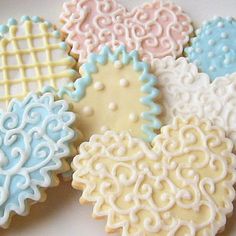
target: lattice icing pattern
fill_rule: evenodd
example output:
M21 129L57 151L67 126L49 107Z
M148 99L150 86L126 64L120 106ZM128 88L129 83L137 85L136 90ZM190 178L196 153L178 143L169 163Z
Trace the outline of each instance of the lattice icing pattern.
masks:
M8 227L11 217L13 213L24 215L28 213L30 205L36 201L40 201L44 199L44 189L59 183L55 174L64 171L64 158L71 155L70 147L71 143L75 137L75 133L72 128L75 118L75 114L68 111L68 104L62 100L55 101L52 94L46 93L40 96L31 93L22 101L12 100L9 105L7 112L2 113L0 119L0 227Z
M107 0L87 0L83 1L77 0L73 0L68 2L64 3L62 13L60 18L63 23L62 31L66 37L66 42L72 46L71 54L77 56L80 63L84 63L91 52L99 52L103 44L107 45L114 49L121 44L125 44L128 50L139 50L141 58L150 62L156 58L161 58L170 55L175 57L181 55L183 50L183 46L188 42L192 30L191 21L188 15L185 14L180 7L172 3L159 0L154 1L151 3L147 3L137 7L131 11L129 11L114 0L105 1Z
M196 114L198 117L210 119L214 124L224 129L228 137L233 141L234 145L236 144L236 111L235 107L236 95L236 73L225 77L219 77L211 83L208 74L200 73L195 65L187 62L186 58L180 58L176 60L170 57L159 60L156 60L154 65L155 73L158 78L158 87L163 95L162 100L158 102L163 105L163 110L162 115L160 118L163 124L168 124L176 116L187 117Z
M220 129L211 125L209 121L193 117L186 120L176 118L171 125L163 127L160 134L154 140L151 146L139 139L133 138L129 133L109 131L102 135L93 135L89 141L80 145L79 152L73 162L75 169L72 183L75 188L83 190L80 200L82 204L89 202L94 203L93 214L95 218L107 217L106 232L120 231L122 236L146 235L151 236L157 235L168 236L180 236L186 235L195 236L215 235L225 224L226 216L232 212L233 208L232 202L236 196L233 186L236 180L236 160L232 152L232 142L225 138L224 132Z
M77 76L77 74L73 67L75 63L74 59L68 55L69 47L63 42L59 31L54 29L50 23L38 17L31 17L24 16L19 24L15 19L10 19L7 25L1 25L0 28L0 109L5 110L9 102L13 98L23 98L31 91L41 91L44 86L50 85L56 88L73 81Z
M109 129L113 129L117 131L128 130L135 136L140 137L149 141L155 136L155 132L159 129L161 125L159 121L158 116L161 112L160 106L154 101L159 95L159 91L155 87L157 80L155 76L149 72L149 68L148 64L139 60L137 51L127 52L124 46L120 46L114 51L105 45L98 54L91 54L87 62L81 66L80 72L82 77L75 81L73 87L63 87L58 92L49 87L44 91L54 91L60 97L64 98L73 104L73 111L79 116L79 128L83 135L83 141L88 140L91 134L103 132Z

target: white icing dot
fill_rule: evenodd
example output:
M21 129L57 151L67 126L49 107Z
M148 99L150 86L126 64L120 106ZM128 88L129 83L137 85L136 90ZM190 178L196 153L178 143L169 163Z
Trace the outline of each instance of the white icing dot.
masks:
M230 58L229 60L228 58L224 60L224 64L229 65L230 63Z
M161 200L164 201L165 201L169 198L168 197L167 193L163 193L161 196Z
M215 45L215 41L211 39L208 41L209 46L210 45L211 46Z
M90 106L86 106L82 108L84 109L82 111L85 116L92 116L94 113L93 108L90 107Z
M117 70L118 69L122 68L122 63L118 60L114 62L114 66Z
M206 30L206 35L208 35L212 34L212 31L210 30Z
M165 212L163 215L164 220L165 219L169 219L171 216L170 212Z
M104 89L105 87L103 83L98 81L99 82L95 82L94 87L95 90L100 91Z
M125 87L129 86L129 81L126 79L122 78L121 80L120 78L120 85L121 87Z
M106 126L102 126L100 129L100 130L102 133L106 132L109 128Z
M221 28L225 27L224 26L223 22L219 22L217 25L217 27Z
M196 48L195 52L196 51L198 53L202 53L202 49L200 48Z
M225 52L229 52L229 47L225 46L223 46L222 50Z
M108 106L109 110L113 111L117 110L118 106L115 102L110 102Z
M103 164L102 163L98 163L97 165L96 163L95 169L97 170L101 170L103 168Z
M216 68L214 66L210 66L209 69L211 71L215 71Z
M228 38L228 34L226 32L222 32L221 34L221 38Z
M193 170L189 170L188 172L188 176L191 177L194 175L194 171Z
M209 52L208 55L209 58L213 58L214 54L213 52Z
M127 194L125 197L125 201L128 202L129 202L133 199L132 198L131 194Z
M134 113L130 113L129 116L129 120L132 122L137 122L139 118L138 115L137 115Z

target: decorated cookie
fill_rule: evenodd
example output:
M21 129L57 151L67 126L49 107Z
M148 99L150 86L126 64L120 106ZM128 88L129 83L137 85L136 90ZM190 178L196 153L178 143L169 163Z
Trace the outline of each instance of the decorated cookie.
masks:
M130 11L120 5L114 0L104 1L106 0L86 0L82 1L78 0L74 0L64 3L63 11L60 18L63 23L62 31L66 38L66 42L72 46L71 54L77 56L80 63L84 63L91 52L99 52L102 44L108 45L114 50L119 44L125 44L128 50L139 50L141 58L150 61L155 58L161 58L170 55L175 57L181 55L183 50L183 46L189 41L189 36L192 31L191 20L182 10L179 6L169 2L168 3L161 0L156 0L151 3L146 3Z
M73 79L77 77L77 73L72 68L75 63L72 57L68 55L69 48L62 40L59 31L55 30L49 22L44 21L38 17L31 17L24 16L19 24L15 19L9 19L8 25L1 25L0 28L0 109L6 110L7 105L12 98L23 98L31 91L40 91L46 85L50 85L54 87L58 87L73 81Z
M211 83L209 77L203 73L199 73L196 66L187 62L185 58L180 58L176 60L168 56L167 58L155 61L155 72L158 78L158 86L163 96L161 101L159 101L163 106L163 110L161 120L164 124L168 124L176 116L188 117L195 114L202 118L210 119L215 125L219 126L225 130L227 135L233 142L236 146L236 111L235 107L236 95L236 73L230 75L226 77L220 77Z
M215 78L236 72L236 43L235 39L236 35L236 20L230 17L227 18L217 17L210 21L205 23L201 28L196 31L197 35L191 42L191 46L185 49L188 57L190 61L195 63L201 70L201 71L207 73L213 81Z
M124 46L120 46L113 52L105 45L99 54L91 54L87 63L83 64L80 71L82 78L77 79L72 88L62 88L56 93L73 104L73 111L79 116L80 129L84 136L82 140L88 140L91 134L103 132L109 129L117 131L128 130L135 136L143 138L150 141L155 135L155 131L160 128L160 123L157 116L160 114L160 106L153 101L158 97L159 92L155 87L157 80L155 76L149 73L149 67L147 63L139 61L137 51L127 52ZM49 86L46 91L52 90Z
M80 199L81 204L89 202L94 203L93 214L95 218L107 217L106 232L121 231L123 236L134 235L170 235L181 236L185 235L194 236L214 235L224 227L227 215L231 213L233 209L232 202L236 196L233 186L236 180L236 158L232 153L232 142L226 138L224 132L215 126L211 126L210 122L206 120L199 120L195 117L185 120L176 118L171 125L165 126L154 140L151 146L139 139L131 137L130 133L109 131L102 135L93 135L89 141L82 144L79 149L79 154L73 161L75 172L73 176L73 186L77 189L84 190Z
M45 199L44 189L50 186L56 185L58 181L56 174L64 170L64 158L70 155L70 142L75 138L75 133L71 127L75 119L74 113L68 111L68 104L62 100L55 101L51 93L46 93L41 96L31 93L22 101L12 100L6 112L1 114L0 121L0 227L7 227L13 214L23 215L27 214L31 205L37 201L41 201Z

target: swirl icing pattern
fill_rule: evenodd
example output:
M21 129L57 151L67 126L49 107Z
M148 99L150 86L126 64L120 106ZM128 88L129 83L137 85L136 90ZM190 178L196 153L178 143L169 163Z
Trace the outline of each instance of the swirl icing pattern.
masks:
M185 49L185 51L190 61L195 63L201 70L209 75L212 81L218 77L223 76L236 72L236 44L235 40L236 34L236 20L231 17L224 18L220 17L217 17L212 20L204 24L201 28L196 31L197 36L191 40L191 46Z
M113 232L121 229L122 236L141 235L154 236L158 235L167 236L194 236L215 235L225 224L226 216L232 212L233 208L232 202L235 197L235 192L233 185L236 180L236 160L232 150L232 142L226 138L224 132L215 126L211 126L209 121L192 117L186 120L175 118L172 124L162 128L160 135L156 136L151 146L139 139L132 137L128 132L120 132L108 131L103 135L93 135L89 142L82 143L79 149L79 154L74 159L73 163L75 170L72 183L75 188L83 190L80 203L94 202L93 214L95 218L107 217L106 232Z
M156 0L151 3L146 3L129 11L114 0L74 0L64 3L63 10L60 18L63 23L62 31L66 36L66 42L72 46L71 54L77 56L80 63L84 63L88 55L92 52L99 52L102 44L108 45L114 50L118 45L125 44L128 50L130 51L135 49L139 51L141 58L150 62L155 58L160 58L171 55L175 57L181 55L183 50L183 46L189 41L189 36L192 31L191 20L182 10L179 6L174 5L173 3Z
M90 55L86 63L81 66L80 71L82 77L76 80L72 86L64 86L57 91L49 86L44 89L54 93L73 104L73 111L79 116L80 128L79 128L83 135L83 141L89 140L91 135L111 129L116 131L129 130L134 136L142 138L150 142L155 135L156 130L161 127L158 116L161 112L160 106L154 101L159 95L159 90L155 88L157 81L156 77L150 73L150 69L148 64L140 60L137 51L128 52L122 44L113 51L108 46L104 46L98 54L94 53ZM129 97L127 100L127 93Z
M70 143L75 137L75 133L71 127L75 119L74 113L68 111L68 104L62 100L55 101L52 94L46 93L41 96L34 94L30 94L22 101L12 100L9 105L7 112L1 114L0 121L0 227L8 227L12 214L24 215L28 213L30 204L44 199L44 189L50 186L56 185L58 181L56 174L60 172L64 171L64 158L70 155Z
M63 42L60 32L53 27L49 22L45 21L38 17L33 17L23 16L20 23L11 18L9 20L7 25L0 25L0 109L6 110L9 102L12 98L23 98L30 92L36 92L41 91L44 86L49 85L57 88L66 83L71 82L77 77L77 73L73 68L75 61L72 57L68 55L69 47L66 43Z
M163 105L163 111L160 119L163 124L168 124L176 116L187 117L194 114L201 118L205 118L211 120L216 125L224 129L228 137L233 141L234 145L236 144L236 111L235 107L236 95L236 73L230 75L225 77L219 77L211 83L208 75L203 73L199 73L197 68L194 64L188 63L185 58L180 58L176 60L168 56L167 58L156 60L153 67L158 78L158 87L163 95L162 100L158 102Z

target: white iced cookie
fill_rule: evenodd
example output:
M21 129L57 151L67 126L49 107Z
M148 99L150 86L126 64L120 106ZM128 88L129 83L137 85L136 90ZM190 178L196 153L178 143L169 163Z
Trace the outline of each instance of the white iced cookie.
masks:
M158 86L163 96L161 103L163 106L163 111L161 120L164 124L168 124L176 116L188 117L194 114L200 117L209 119L216 125L221 127L225 130L228 137L236 144L236 111L235 107L236 95L236 74L233 74L227 77L219 77L211 83L207 74L199 73L197 68L194 64L188 63L185 58L180 58L176 60L170 57L167 57L163 59L155 61L153 67L154 70L159 82Z
M83 191L80 201L82 203L90 202L95 203L92 214L96 218L107 217L106 232L120 231L122 236L136 235L159 236L181 236L185 235L192 236L199 236L214 235L222 229L226 222L226 216L232 212L233 208L232 202L236 196L233 186L236 180L236 158L232 153L232 143L229 139L225 138L225 134L221 129L211 125L209 121L193 117L186 120L175 118L172 124L162 128L160 135L156 136L151 146L139 139L133 138L129 133L109 131L102 135L93 135L89 141L82 144L79 149L79 155L75 157L73 163L75 170L72 183L75 188Z
M10 18L7 25L0 25L0 109L6 110L7 105L12 98L18 98L22 99L30 92L34 92L41 91L44 86L49 85L56 88L73 81L77 76L76 71L72 69L75 63L74 59L68 55L69 48L66 43L63 42L59 31L55 29L49 22L45 21L38 17L32 17L24 16L19 23L14 19Z

